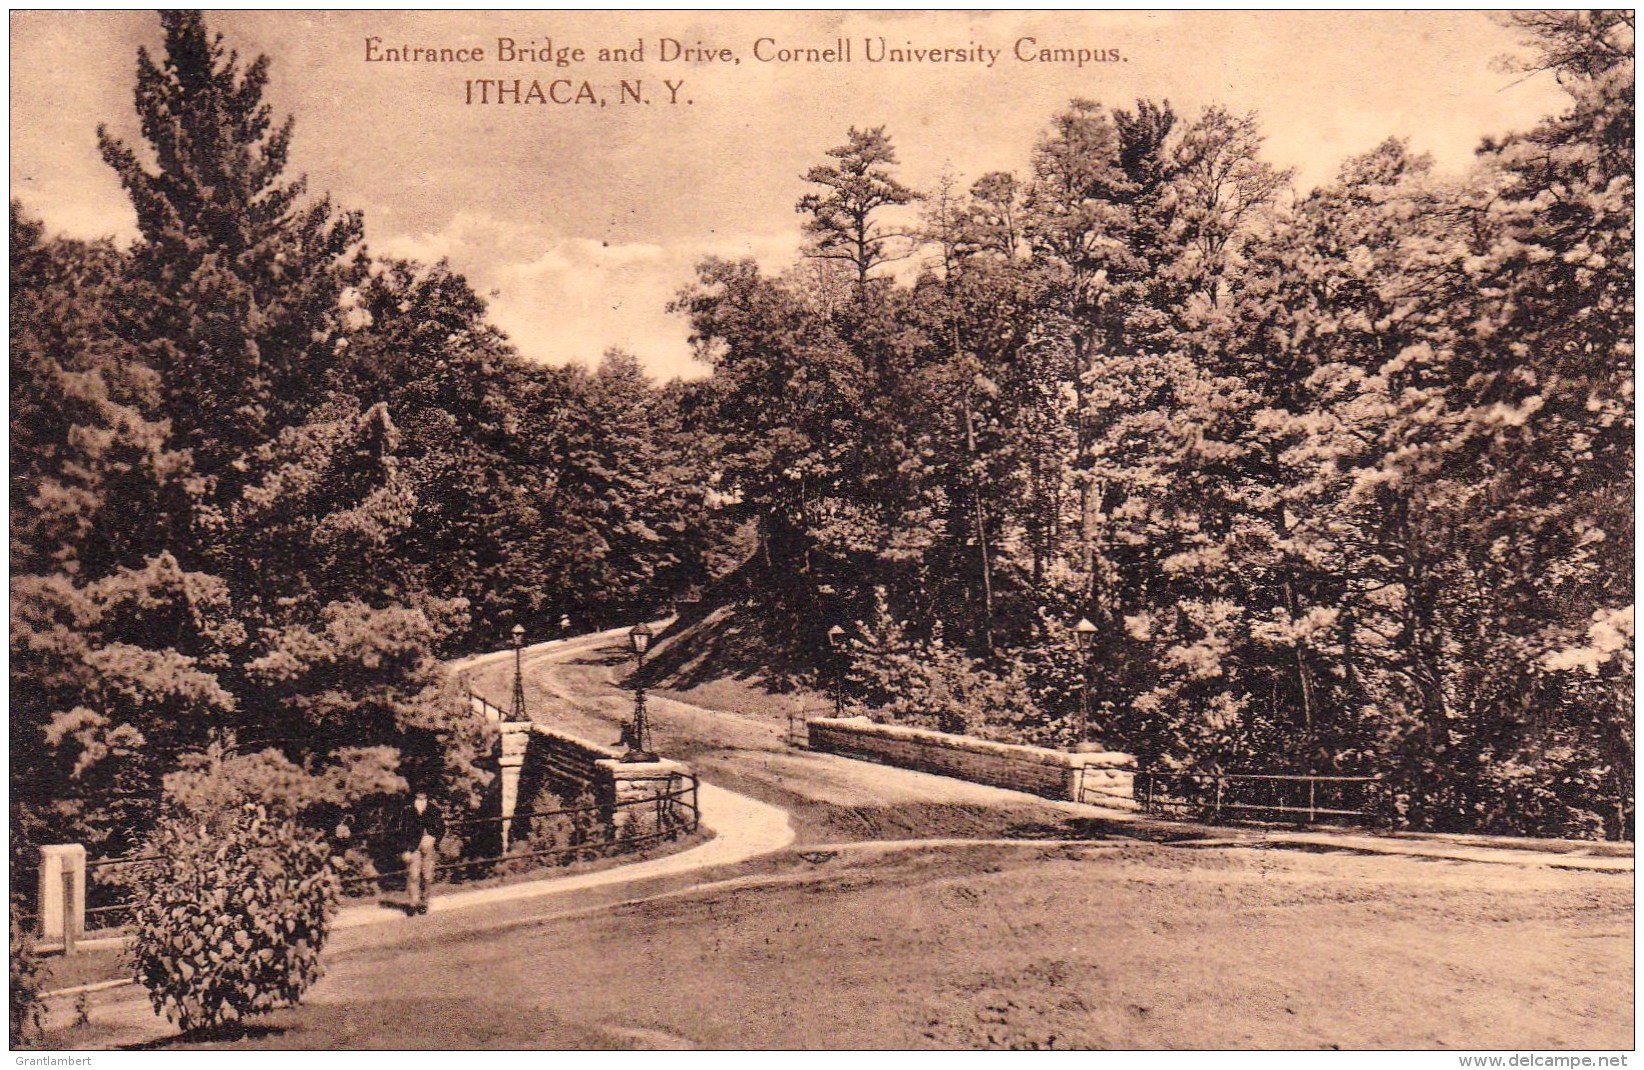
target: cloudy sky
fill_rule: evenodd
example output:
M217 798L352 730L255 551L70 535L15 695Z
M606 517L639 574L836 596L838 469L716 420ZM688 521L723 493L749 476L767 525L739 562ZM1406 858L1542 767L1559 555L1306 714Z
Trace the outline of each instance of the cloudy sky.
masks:
M364 210L372 250L427 260L448 257L490 301L493 319L532 360L593 362L609 344L629 347L659 376L702 374L689 358L684 322L663 309L703 255L754 256L773 271L792 261L799 248L800 175L853 125L887 125L907 184L928 188L946 168L967 181L990 169L1025 172L1033 144L1051 115L1075 96L1126 107L1139 97L1167 98L1182 116L1211 103L1260 114L1272 162L1297 169L1299 191L1330 179L1342 159L1398 134L1451 170L1463 167L1482 135L1522 129L1561 104L1551 77L1504 74L1491 61L1515 48L1517 35L1478 13L840 13L220 12L207 19L243 56L266 52L273 62L269 101L298 122L292 166L342 206ZM131 97L136 48L159 49L159 24L150 12L13 12L11 16L11 193L55 230L75 236L134 235L134 216L95 147L98 122L138 142ZM599 104L482 104L471 81L518 78L569 99L587 82ZM484 62L428 64L367 59L397 48L484 48ZM998 52L995 62L868 62L883 48ZM584 49L583 62L497 61L499 37L525 48ZM830 49L840 37L852 43L852 63L762 62L780 49ZM1054 63L1035 58L1039 48L1118 52L1118 62ZM700 63L663 59L663 38L733 57ZM598 62L598 50L644 43L644 62ZM638 85L651 104L620 103L622 81Z

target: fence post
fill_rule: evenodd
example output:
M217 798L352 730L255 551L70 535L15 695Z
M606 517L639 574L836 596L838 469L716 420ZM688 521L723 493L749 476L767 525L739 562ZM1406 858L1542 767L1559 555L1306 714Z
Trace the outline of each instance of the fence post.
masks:
M1316 780L1309 778L1308 783L1309 804L1308 813L1309 824L1316 823Z
M1220 823L1223 798L1223 789L1224 781L1222 776L1218 774L1216 780L1216 791L1214 809L1215 820Z

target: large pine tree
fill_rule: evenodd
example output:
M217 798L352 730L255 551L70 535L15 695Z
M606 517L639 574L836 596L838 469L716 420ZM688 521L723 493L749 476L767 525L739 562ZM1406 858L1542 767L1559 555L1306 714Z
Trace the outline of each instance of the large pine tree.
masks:
M135 100L147 149L145 156L99 128L101 150L130 195L142 239L132 252L135 274L148 289L127 307L123 333L135 341L142 359L160 374L177 443L190 451L213 504L229 502L248 481L245 456L282 428L300 420L315 400L314 386L339 337L338 297L359 275L360 265L347 257L363 237L359 214L336 212L327 199L304 203L305 181L283 179L293 132L291 119L276 127L263 95L270 66L265 56L244 65L195 11L161 13L166 53L158 60L139 50Z
M345 387L351 288L364 277L360 218L305 199L303 182L283 178L293 125L275 126L262 98L270 67L265 57L243 64L194 12L167 12L163 57L138 53L136 103L146 146L134 149L99 131L103 152L132 197L141 238L120 261L117 298L97 303L96 344L119 352L101 363L145 384L141 399L98 366L70 380L91 418L61 416L29 453L63 458L37 481L34 516L41 528L75 502L89 535L60 571L25 587L18 620L31 657L28 684L63 692L49 703L45 764L82 780L110 754L127 756L142 774L119 790L156 802L163 773L208 747L244 792L295 807L403 787L404 777L475 786L476 728L446 687L433 650L459 619L461 604L428 596L403 545L416 506L413 489L396 454L400 434L385 406L361 404ZM96 545L111 530L123 533L121 554ZM13 256L41 256L15 232ZM122 507L143 522L122 524L109 510ZM104 473L115 463L132 474L117 482ZM49 352L74 352L74 341L57 340ZM78 564L95 549L96 569Z

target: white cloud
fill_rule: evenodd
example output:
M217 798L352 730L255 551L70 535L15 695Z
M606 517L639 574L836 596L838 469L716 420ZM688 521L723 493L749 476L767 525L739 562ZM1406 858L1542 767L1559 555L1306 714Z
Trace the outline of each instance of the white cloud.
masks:
M379 254L432 262L445 257L489 303L491 320L508 334L525 358L558 364L575 361L593 366L609 346L629 349L658 378L701 376L708 370L692 359L687 341L689 327L683 317L666 313L666 305L695 278L694 265L706 256L757 258L767 270L778 271L797 255L798 233L768 235L711 236L701 243L610 242L587 237L554 235L545 225L521 225L478 211L462 210L438 231L380 237L371 244Z

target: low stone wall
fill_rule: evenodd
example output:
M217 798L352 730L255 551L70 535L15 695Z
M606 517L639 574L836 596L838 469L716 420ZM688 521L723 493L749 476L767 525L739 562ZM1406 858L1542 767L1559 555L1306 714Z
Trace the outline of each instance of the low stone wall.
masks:
M558 729L532 723L529 746L549 788L567 802L586 789L606 813L618 835L648 835L665 823L685 821L680 803L665 800L655 804L621 805L679 790L691 772L687 764L665 759L646 762L624 762L624 747L594 743Z
M935 731L874 723L864 717L811 719L806 723L810 749L1036 794L1045 797L1134 810L1133 780L1135 761L1131 755L1115 752L1071 753L1031 746L1000 743Z
M622 748L594 743L563 731L532 723L529 746L533 761L540 761L549 784L556 793L568 798L586 789L597 789L600 779L600 763L619 760L623 753Z

